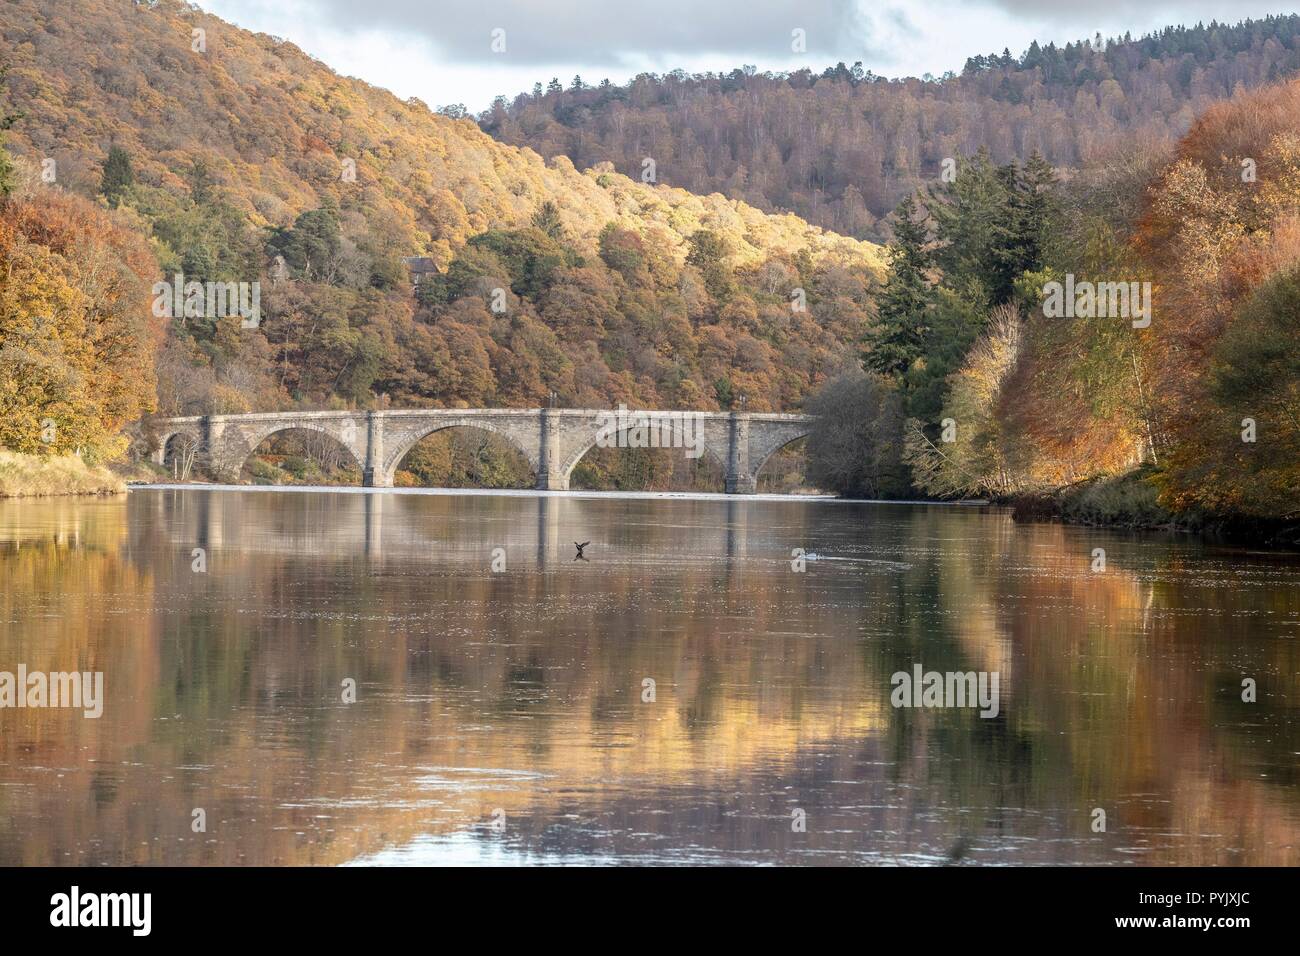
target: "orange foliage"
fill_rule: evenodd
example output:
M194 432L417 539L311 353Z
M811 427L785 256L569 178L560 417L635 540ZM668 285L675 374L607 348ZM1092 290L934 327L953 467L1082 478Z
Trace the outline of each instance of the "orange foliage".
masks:
M150 286L159 268L144 240L103 209L75 196L47 188L7 200L0 209L0 267L5 275L4 294L0 298L0 339L6 346L0 365L0 399L6 412L0 445L28 452L85 452L110 456L120 450L119 430L154 407L154 356L163 331L150 312Z
M1176 157L1152 187L1150 208L1140 225L1135 243L1156 276L1156 318L1146 340L1146 358L1154 378L1161 444L1169 453L1163 483L1165 502L1175 507L1271 514L1278 508L1250 478L1254 458L1293 454L1298 438L1294 415L1244 394L1231 402L1215 391L1216 368L1255 360L1238 351L1224 356L1221 344L1255 290L1300 262L1300 93L1300 80L1239 96L1209 108L1180 144ZM1243 441L1241 430L1245 418L1256 421L1260 436L1256 442ZM1300 478L1300 459L1291 460L1290 473Z

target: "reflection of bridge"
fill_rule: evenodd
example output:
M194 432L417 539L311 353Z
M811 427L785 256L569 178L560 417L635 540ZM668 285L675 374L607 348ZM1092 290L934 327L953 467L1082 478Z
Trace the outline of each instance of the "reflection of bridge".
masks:
M213 553L248 554L250 528L261 528L253 549L257 554L306 557L323 553L344 561L360 557L373 564L421 568L423 574L436 565L486 568L492 548L505 547L511 569L569 567L574 561L573 539L606 525L600 548L614 547L640 554L648 550L674 555L674 568L692 561L731 573L755 553L788 555L787 539L802 540L808 513L800 505L783 520L780 532L761 524L756 530L767 540L750 550L750 502L734 497L719 501L680 499L673 504L680 520L655 525L643 519L651 502L622 498L533 496L527 499L492 494L468 500L460 495L408 495L358 494L342 489L329 494L281 494L257 490L228 494L198 487L133 493L127 501L138 524L159 529L176 552L188 555L194 546ZM160 546L156 541L135 541L134 546L145 552ZM464 524L453 519L462 514L476 514L481 520ZM677 539L689 528L690 548Z
M568 489L571 470L594 445L613 412L587 409L472 410L436 410L285 412L158 419L153 422L159 441L154 460L165 464L172 439L186 439L199 450L197 458L218 481L235 481L246 459L271 435L291 429L304 429L328 434L345 447L363 474L364 486L392 487L399 463L421 438L446 428L472 426L501 436L521 452L536 475L536 488L544 490ZM629 414L623 436L643 424L650 435L676 447L696 442L724 468L726 493L749 494L755 492L759 470L776 450L808 433L812 418L803 415L752 413L649 411ZM639 447L624 440L621 446Z

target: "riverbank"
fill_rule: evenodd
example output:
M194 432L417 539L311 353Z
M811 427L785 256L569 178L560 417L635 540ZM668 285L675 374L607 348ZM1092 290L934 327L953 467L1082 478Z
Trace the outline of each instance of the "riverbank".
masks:
M111 495L126 492L126 480L106 467L98 466L92 467L76 456L45 457L0 450L0 498L13 497L36 497L70 495Z
M1270 548L1300 549L1300 515L1274 519L1244 516L1208 515L1197 512L1174 513L1160 504L1153 469L1145 468L1114 477L1091 479L1051 491L1024 493L1008 497L1002 502L1012 508L1013 520L1018 522L1051 521L1082 526L1181 532L1234 542L1245 542Z

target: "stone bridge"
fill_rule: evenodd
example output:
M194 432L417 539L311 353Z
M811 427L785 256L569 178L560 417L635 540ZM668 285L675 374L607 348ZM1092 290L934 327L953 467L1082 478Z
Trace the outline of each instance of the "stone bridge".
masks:
M236 482L246 459L271 435L296 428L329 434L350 453L367 487L392 487L399 464L416 443L434 432L453 427L473 427L497 434L520 451L536 475L536 487L541 490L568 490L571 471L587 452L599 443L621 447L671 447L690 454L711 456L723 467L728 494L752 494L756 491L757 475L768 458L781 447L808 434L813 419L805 415L725 412L627 411L546 408L538 409L331 411L303 411L154 419L150 424L158 443L153 459L163 465L176 453L178 442L194 450L195 458L216 481Z

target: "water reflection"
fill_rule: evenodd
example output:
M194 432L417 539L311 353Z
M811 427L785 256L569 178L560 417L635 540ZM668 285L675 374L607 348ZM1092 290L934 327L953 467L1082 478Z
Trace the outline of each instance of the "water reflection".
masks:
M1010 523L1004 514L950 508L766 501L174 491L133 491L125 501L0 502L0 669L103 670L106 712L97 722L63 710L0 710L0 863L678 862L876 862L1290 864L1297 863L1297 636L1300 632L1300 565L1292 558L1229 552L1179 540ZM998 670L1002 713L988 721L965 709L896 710L889 705L890 675L918 663L935 670ZM817 553L803 574L791 571L792 548ZM1089 571L1092 548L1106 547L1109 571ZM1258 681L1258 703L1241 702L1242 678ZM572 542L590 540L589 563L572 562ZM1107 810L1107 833L1090 830L1095 807ZM207 573L191 571L193 548L206 550ZM341 683L354 678L359 700L344 704ZM192 832L194 809L206 811L207 832ZM504 548L506 571L491 572L494 548ZM805 811L807 832L791 830L794 810ZM642 701L645 679L655 681L655 701Z

